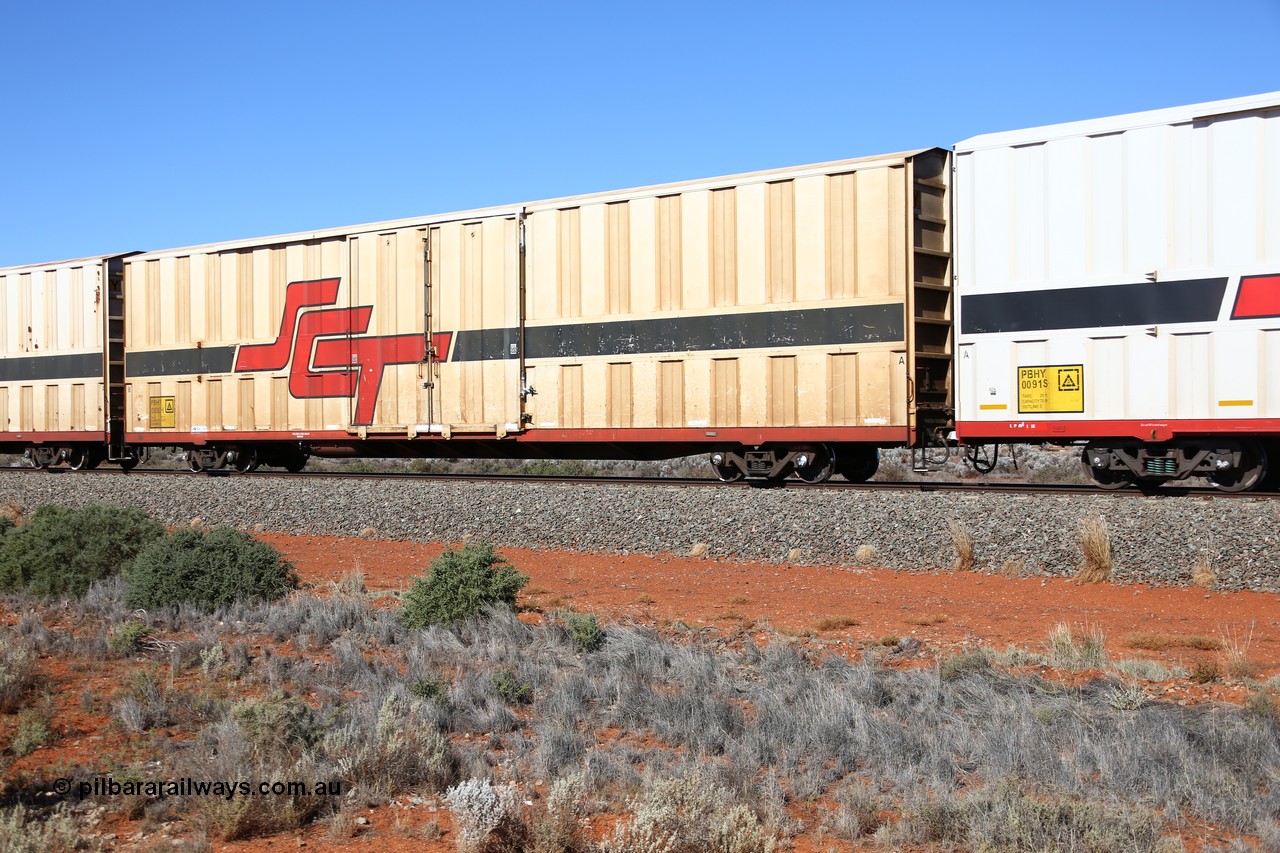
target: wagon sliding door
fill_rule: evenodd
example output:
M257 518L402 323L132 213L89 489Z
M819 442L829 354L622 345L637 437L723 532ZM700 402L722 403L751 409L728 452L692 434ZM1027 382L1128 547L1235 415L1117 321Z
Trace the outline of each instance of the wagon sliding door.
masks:
M419 421L418 399L426 374L423 320L426 228L403 228L350 236L347 242L349 257L349 283L345 305L349 315L340 325L347 330L344 337L326 340L322 344L335 354L327 363L340 361L351 366L351 375L357 375L347 399L350 429L367 434L406 434L416 432Z
M501 437L521 429L520 368L521 287L519 221L514 217L496 217L431 225L429 233L428 288L430 292L429 330L435 349L431 381L419 392L420 422L447 437Z

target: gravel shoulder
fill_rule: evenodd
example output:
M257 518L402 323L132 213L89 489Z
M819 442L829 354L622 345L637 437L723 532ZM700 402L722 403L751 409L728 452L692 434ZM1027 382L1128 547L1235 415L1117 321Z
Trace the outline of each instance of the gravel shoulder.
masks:
M205 525L296 534L369 535L370 528L380 538L429 542L486 541L507 547L549 548L619 554L682 554L701 543L713 557L781 564L860 565L929 572L951 567L957 557L956 532L971 536L975 569L995 572L1021 561L1025 575L1070 577L1082 561L1080 525L1084 519L1103 518L1109 531L1115 581L1187 585L1198 563L1212 568L1218 589L1280 591L1280 501L1174 497L1013 495L866 491L808 491L440 481L306 480L263 475L217 478L194 476L152 477L65 473L51 474L0 471L0 499L26 511L46 503L72 506L102 501L141 507L171 526L185 525L198 516Z

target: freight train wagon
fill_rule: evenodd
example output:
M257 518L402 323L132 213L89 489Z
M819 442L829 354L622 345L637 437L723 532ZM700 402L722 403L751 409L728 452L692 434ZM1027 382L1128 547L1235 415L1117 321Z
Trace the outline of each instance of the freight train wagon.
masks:
M0 453L29 453L38 466L64 463L73 468L92 468L109 457L129 468L137 459L124 445L122 408L124 399L123 256L87 258L0 270Z
M1106 488L1206 475L1222 490L1251 489L1280 468L1280 93L976 137L955 148L957 340L957 432L963 442L1084 441L1083 464L1095 483Z
M662 458L706 451L723 479L796 476L818 482L837 472L858 481L875 473L877 447L910 445L949 424L951 351L949 152L927 150L334 230L133 255L126 259L126 443L188 447L193 468L301 466L307 454L459 457Z
M1204 474L1224 489L1255 488L1280 456L1280 133L1280 93L975 138L957 146L954 188L950 152L938 149L283 237L1 270L5 316L0 381L0 450L28 449L38 464L94 465L107 457L129 467L147 445L184 446L195 469L303 466L309 454L657 458L708 450L721 477L869 478L878 446L922 446L951 424L953 366L959 380L955 431L962 443L1075 441L1092 478L1106 488ZM952 362L952 219L956 222L958 354Z

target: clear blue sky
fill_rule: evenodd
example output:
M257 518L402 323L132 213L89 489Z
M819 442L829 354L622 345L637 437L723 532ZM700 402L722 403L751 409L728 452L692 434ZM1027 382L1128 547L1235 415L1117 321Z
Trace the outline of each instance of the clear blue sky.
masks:
M3 129L0 133L0 266L269 235L952 143L982 133L1280 90L1280 0L1113 2L698 3L416 2L37 3L2 0L0 11Z

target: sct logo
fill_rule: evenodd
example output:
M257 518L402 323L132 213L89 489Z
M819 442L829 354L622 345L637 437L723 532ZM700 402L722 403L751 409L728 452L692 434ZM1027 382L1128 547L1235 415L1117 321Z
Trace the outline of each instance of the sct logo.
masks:
M371 425L383 376L388 365L419 363L426 360L424 335L364 336L370 322L372 307L331 308L336 302L340 282L339 278L292 282L287 287L281 328L274 342L239 346L234 368L238 372L280 371L289 365L288 392L295 398L355 397L356 402L352 416L353 426ZM452 332L432 334L432 360L448 354Z

